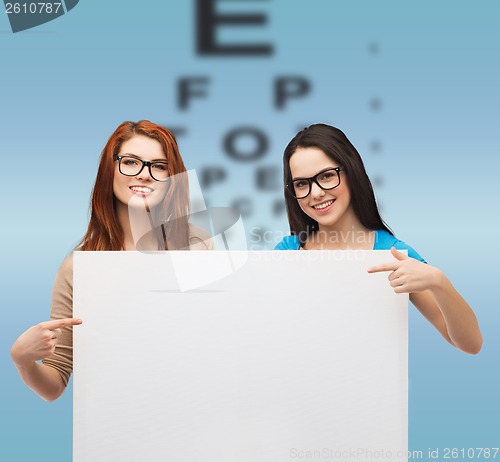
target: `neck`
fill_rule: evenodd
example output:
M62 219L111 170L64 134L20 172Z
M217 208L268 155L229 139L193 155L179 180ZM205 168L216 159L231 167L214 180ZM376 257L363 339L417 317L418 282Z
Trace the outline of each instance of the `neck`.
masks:
M145 208L130 208L121 203L117 203L117 212L118 220L124 234L124 250L136 250L137 241L141 240L141 249L145 248L153 250L158 250L158 244L154 232L150 232L155 228L151 211Z
M333 225L329 226L319 225L319 229L311 236L308 239L306 247L312 249L346 250L350 249L361 250L369 250L373 249L373 245L375 233L364 226L361 223L354 213L350 213L343 216L341 220Z

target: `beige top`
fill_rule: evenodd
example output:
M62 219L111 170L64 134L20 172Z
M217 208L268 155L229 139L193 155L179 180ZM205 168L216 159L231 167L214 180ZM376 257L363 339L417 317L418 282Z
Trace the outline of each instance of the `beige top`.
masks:
M73 258L71 254L64 260L59 269L56 276L53 288L50 319L55 320L73 317ZM66 386L68 384L73 368L73 348L72 327L66 327L61 329L57 344L54 353L49 357L42 360L42 364L55 368L61 376ZM205 231L200 228L190 225L190 250L214 250L213 242Z

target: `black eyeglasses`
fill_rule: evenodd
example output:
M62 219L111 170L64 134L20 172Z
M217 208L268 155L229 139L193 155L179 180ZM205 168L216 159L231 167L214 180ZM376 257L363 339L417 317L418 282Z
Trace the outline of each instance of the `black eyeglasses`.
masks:
M135 176L140 174L145 167L148 167L150 176L155 180L161 182L168 181L169 176L168 171L168 163L165 161L145 161L136 157L128 155L123 156L116 156L115 158L119 163L119 169L120 173L126 176Z
M308 178L295 178L291 183L286 185L287 190L297 199L302 199L308 196L311 192L312 182L315 182L322 190L330 190L339 186L340 182L340 171L344 170L343 167L338 167L334 168L328 168L321 171L312 177Z

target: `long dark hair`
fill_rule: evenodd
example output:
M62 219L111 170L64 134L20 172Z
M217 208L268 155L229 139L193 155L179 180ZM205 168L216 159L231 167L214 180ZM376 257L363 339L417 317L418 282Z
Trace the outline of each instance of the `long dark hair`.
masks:
M341 175L346 175L349 181L352 209L363 226L371 230L384 230L393 234L381 217L377 206L373 189L359 154L343 132L335 127L324 124L314 124L300 131L290 142L285 149L283 158L284 170L284 184L289 185L292 181L290 166L290 159L297 149L312 147L320 149L343 168ZM318 229L318 223L302 211L297 201L285 186L285 200L291 235L297 235L302 243Z
M165 223L172 214L175 218L167 233L162 225L158 239L159 248L168 249L176 249L189 248L189 194L186 169L180 155L177 143L173 134L165 128L146 120L142 120L138 122L124 122L112 134L102 152L91 200L91 214L88 230L76 250L123 250L124 244L124 234L116 213L116 201L113 191L113 177L115 173L115 158L118 154L123 143L138 135L145 136L158 141L161 145L168 162L168 173L172 179L166 195L160 206L156 207L156 223Z

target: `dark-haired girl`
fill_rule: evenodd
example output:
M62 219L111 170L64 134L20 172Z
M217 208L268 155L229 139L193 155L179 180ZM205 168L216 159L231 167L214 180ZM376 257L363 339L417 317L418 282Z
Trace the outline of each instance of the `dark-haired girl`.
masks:
M380 216L371 183L367 175L360 155L341 130L324 124L315 124L299 132L286 147L284 154L285 199L291 234L285 238L276 246L276 250L341 250L345 249L390 250L395 260L368 269L369 273L388 272L390 284L396 293L409 293L411 301L448 342L465 352L475 354L481 350L482 337L474 312L453 286L444 273L437 268L427 264L415 250L395 237ZM399 250L407 250L406 255Z

